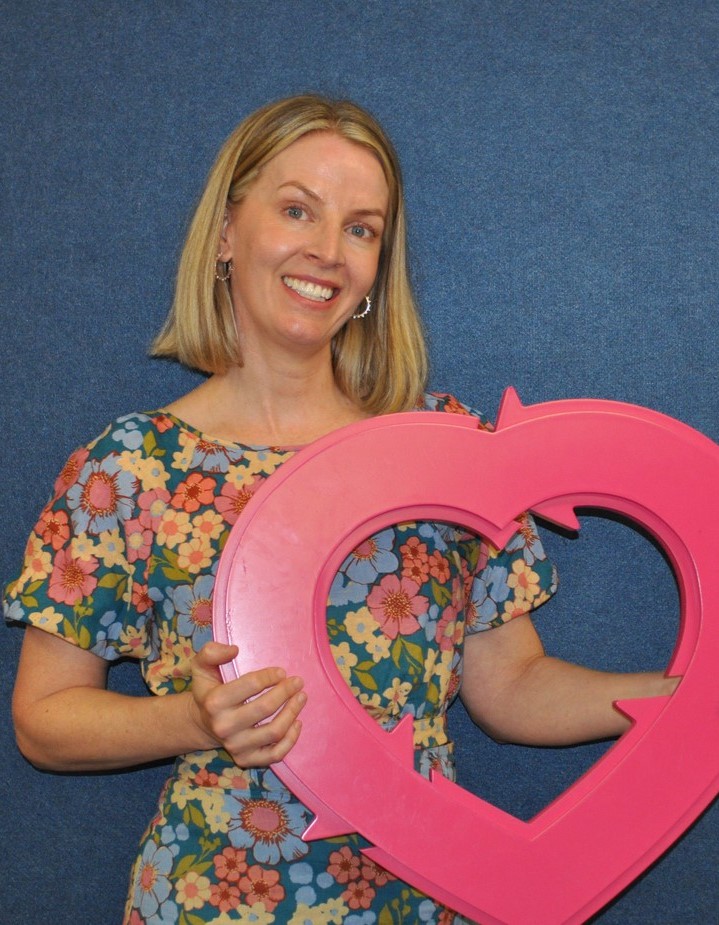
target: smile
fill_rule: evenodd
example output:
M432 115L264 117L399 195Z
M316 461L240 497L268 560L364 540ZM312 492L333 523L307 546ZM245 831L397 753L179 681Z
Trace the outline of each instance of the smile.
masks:
M316 301L323 302L329 300L336 291L332 288L326 287L311 282L288 276L283 276L282 279L284 284L289 288L306 298Z

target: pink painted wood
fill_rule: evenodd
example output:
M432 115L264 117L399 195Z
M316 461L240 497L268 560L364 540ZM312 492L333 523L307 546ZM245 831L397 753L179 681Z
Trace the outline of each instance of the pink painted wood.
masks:
M300 740L276 772L317 816L304 836L309 839L358 831L375 846L365 853L402 878L484 925L553 925L581 923L624 888L671 844L719 791L719 676L719 622L715 556L719 537L719 447L686 425L646 409L612 402L579 400L523 407L511 389L504 396L495 433L479 431L473 418L436 413L406 414L378 418L334 432L298 453L261 487L234 528L220 562L214 601L215 638L238 644L241 653L225 670L226 679L272 663L304 677L308 698ZM574 508L587 505L618 512L649 529L673 562L681 590L682 624L670 671L685 676L673 697L621 703L634 725L591 770L529 822L522 822L438 776L427 782L412 769L412 721L404 721L391 733L383 732L357 704L332 661L325 628L325 604L333 575L348 553L370 534L401 520L428 519L460 523L502 545L516 529L515 517L528 508L550 521L578 528Z

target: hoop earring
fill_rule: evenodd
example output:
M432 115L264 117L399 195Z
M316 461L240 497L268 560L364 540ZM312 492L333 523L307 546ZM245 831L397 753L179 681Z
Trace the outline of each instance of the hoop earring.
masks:
M366 296L365 299L366 306L362 312L358 312L352 315L352 319L361 319L366 317L370 313L372 305L372 301L370 300L369 296Z
M223 282L227 282L230 278L232 274L233 268L232 260L226 261L221 261L218 254L218 259L216 260L215 275L216 280ZM218 274L218 267L222 262L224 265L224 275Z

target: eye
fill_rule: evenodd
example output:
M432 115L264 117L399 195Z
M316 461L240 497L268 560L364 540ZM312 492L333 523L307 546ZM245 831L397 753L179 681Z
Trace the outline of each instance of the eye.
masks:
M301 219L306 215L305 211L301 206L293 205L286 208L286 213L290 218L297 219Z
M350 235L359 238L370 238L375 237L375 233L373 229L368 226L361 224L354 224L349 227Z

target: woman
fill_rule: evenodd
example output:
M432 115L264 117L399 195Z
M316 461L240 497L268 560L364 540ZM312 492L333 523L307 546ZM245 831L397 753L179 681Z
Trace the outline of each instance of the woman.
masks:
M452 922L453 914L365 859L356 835L305 844L301 839L309 813L282 785L269 766L285 756L301 733L302 682L273 665L222 685L218 667L234 658L236 649L210 641L210 602L218 557L229 530L258 485L301 446L337 428L373 415L414 409L470 413L450 396L424 395L425 351L405 265L405 223L400 171L392 146L374 119L354 104L304 95L267 106L244 121L225 144L211 173L183 250L172 312L154 350L209 374L196 390L157 412L124 416L68 461L30 539L23 572L5 595L6 618L27 624L14 698L17 739L24 754L38 767L64 771L103 770L179 756L140 849L128 897L125 922ZM554 593L554 575L528 518L503 552L444 524L402 524L368 539L343 563L330 592L328 627L333 656L359 702L387 729L408 713L415 718L416 769L452 774L451 746L445 734L445 713L459 686L471 716L497 739L554 745L621 734L627 723L611 706L618 699L670 692L674 684L658 675L609 675L546 657L527 614ZM105 690L107 664L121 655L138 657L153 698L132 698Z

